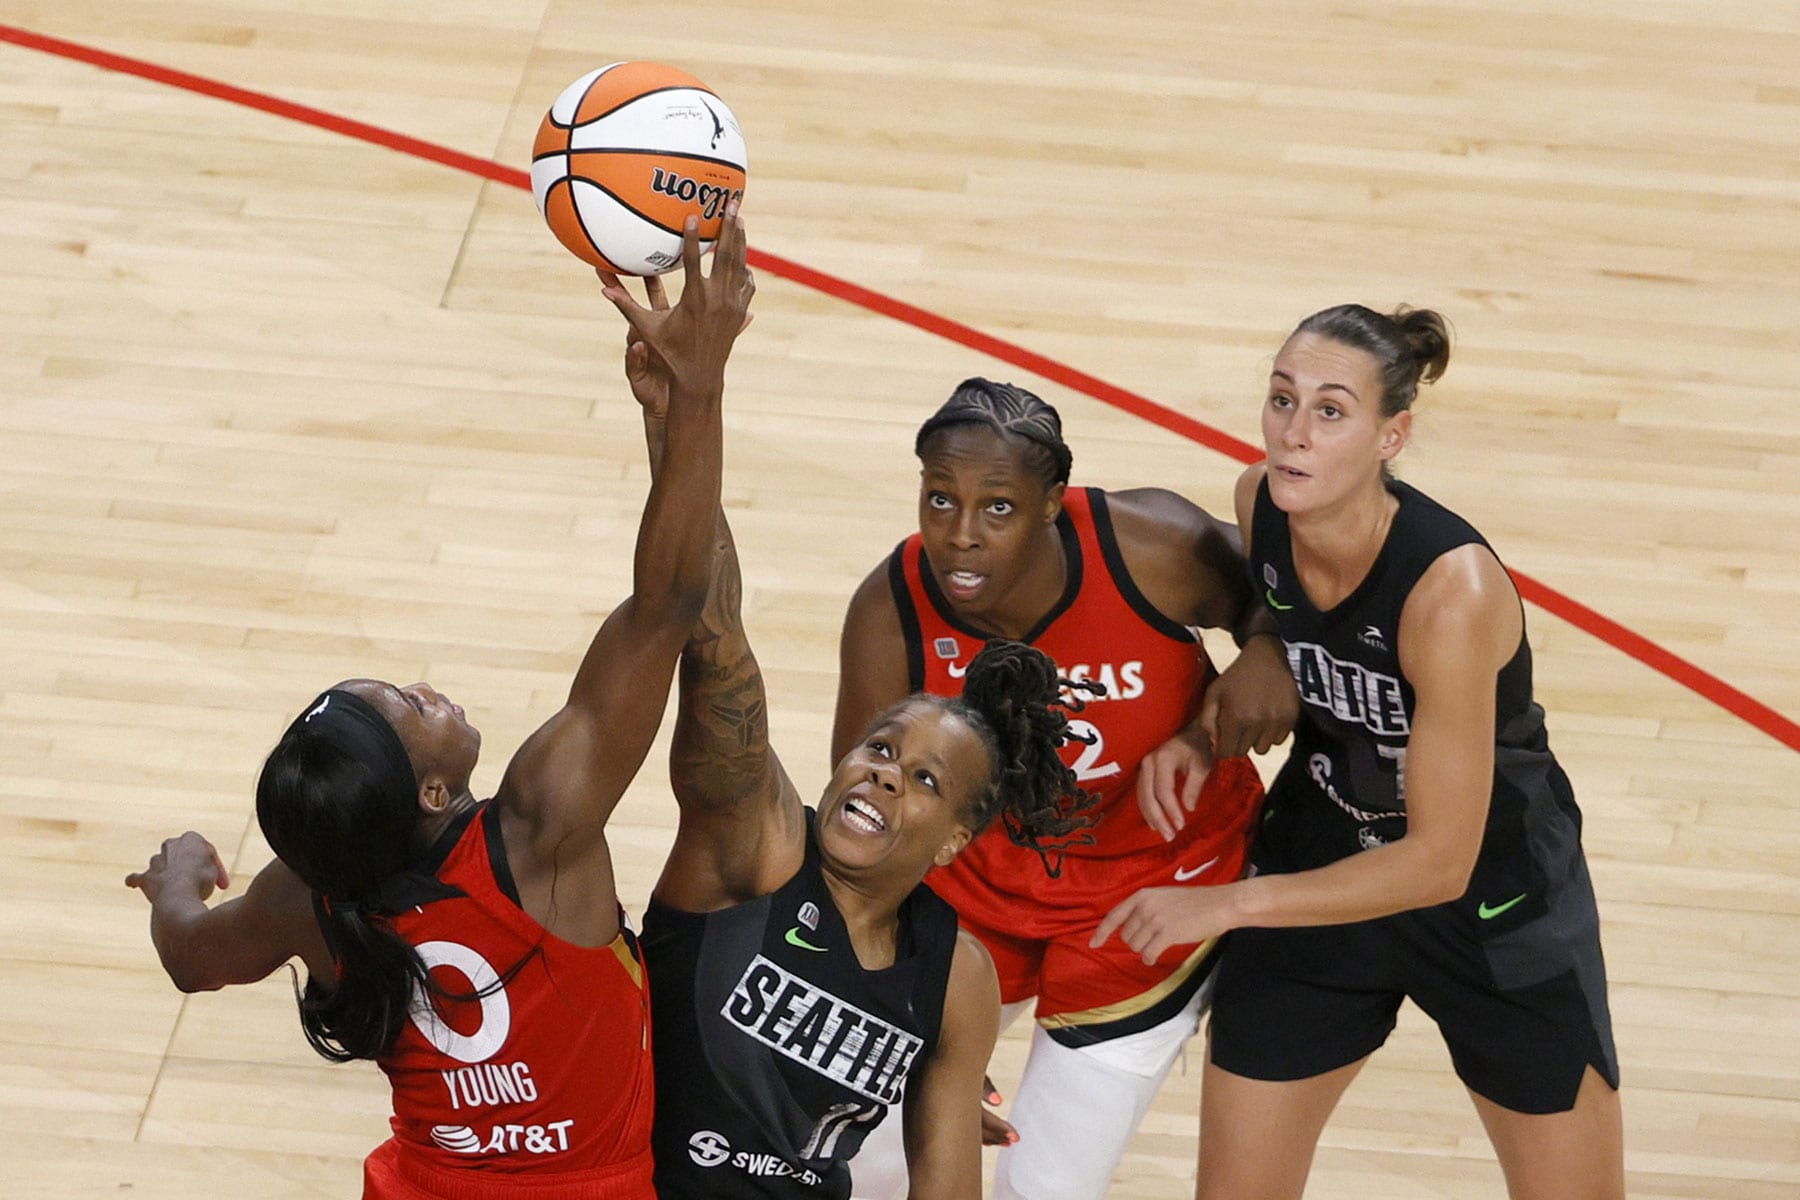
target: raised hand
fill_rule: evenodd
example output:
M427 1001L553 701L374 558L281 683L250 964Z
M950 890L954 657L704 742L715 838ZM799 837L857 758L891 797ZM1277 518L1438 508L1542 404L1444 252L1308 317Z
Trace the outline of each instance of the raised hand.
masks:
M669 379L667 367L653 355L636 326L627 324L625 371L635 399L641 405L646 422L660 422L666 418L669 395ZM654 312L666 312L671 308L661 277L647 276L644 281L649 308ZM624 290L624 285L617 276L603 270L596 270L599 276L609 289Z
M747 245L744 225L734 203L726 212L715 248L712 274L702 271L697 215L688 217L683 234L684 288L679 302L669 307L660 285L645 284L651 306L640 305L615 276L603 276L604 293L631 325L632 335L628 340L627 369L635 392L648 415L659 402L665 406L668 388L679 388L691 394L709 394L721 390L725 363L736 337L749 323L748 307L755 291L754 276L746 261ZM633 357L637 358L639 372L633 376ZM657 373L667 386L658 389Z

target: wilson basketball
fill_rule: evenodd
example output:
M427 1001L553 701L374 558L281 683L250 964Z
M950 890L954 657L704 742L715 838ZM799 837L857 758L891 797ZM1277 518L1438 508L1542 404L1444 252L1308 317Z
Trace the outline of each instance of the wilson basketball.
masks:
M747 160L743 138L734 114L710 88L685 72L655 62L622 62L583 75L560 94L541 123L534 146L530 180L537 205L559 242L588 264L621 274L660 274L680 264L683 223L690 213L699 215L702 251L712 249L728 202L744 193Z

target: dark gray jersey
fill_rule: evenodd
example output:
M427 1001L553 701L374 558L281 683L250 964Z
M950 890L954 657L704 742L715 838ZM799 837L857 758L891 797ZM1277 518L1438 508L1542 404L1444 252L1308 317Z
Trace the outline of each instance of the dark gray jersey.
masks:
M1462 545L1486 542L1468 523L1409 485L1392 480L1388 487L1400 503L1386 540L1365 579L1340 604L1322 613L1309 601L1295 571L1287 516L1272 502L1266 480L1258 488L1248 561L1254 589L1277 619L1303 703L1290 757L1270 792L1255 859L1261 871L1291 871L1317 867L1406 835L1405 766L1414 709L1414 693L1400 666L1398 633L1403 604L1422 575L1442 555ZM1468 894L1482 907L1482 934L1501 933L1545 914L1554 892L1578 867L1580 817L1569 782L1549 750L1541 707L1532 701L1530 648L1522 634L1517 651L1496 675L1495 774L1482 851Z
M642 942L650 972L657 1095L654 1139L657 1189L663 1200L740 1197L841 1200L851 1195L847 1163L866 1135L899 1098L907 1073L930 1057L937 1040L958 926L953 910L921 884L900 907L897 958L891 968L864 971L823 877L813 828L814 814L808 809L805 862L793 879L771 895L713 913L693 914L650 902Z

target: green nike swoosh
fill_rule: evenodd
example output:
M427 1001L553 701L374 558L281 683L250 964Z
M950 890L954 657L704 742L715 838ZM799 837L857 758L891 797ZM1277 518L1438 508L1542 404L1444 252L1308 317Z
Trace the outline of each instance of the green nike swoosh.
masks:
M811 951L822 953L828 952L828 948L814 945L805 940L800 934L798 925L786 931L785 940L788 944Z
M1491 907L1485 902L1480 903L1478 907L1478 917L1483 920L1490 920L1508 911L1527 898L1528 893L1523 893L1504 903Z
M1271 588L1265 590L1265 597L1270 607L1278 611L1290 611L1294 606L1290 604L1286 604L1280 603L1274 596Z

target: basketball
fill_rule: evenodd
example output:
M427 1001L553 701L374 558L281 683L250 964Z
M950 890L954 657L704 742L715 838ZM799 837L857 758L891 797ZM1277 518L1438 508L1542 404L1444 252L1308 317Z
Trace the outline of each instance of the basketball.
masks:
M722 100L700 80L675 68L651 62L621 62L584 74L558 96L540 125L532 152L531 183L536 204L560 243L586 263L618 274L645 275L665 273L680 263L683 224L690 213L699 215L702 252L714 245L728 202L742 195L746 181L746 148L737 120Z

